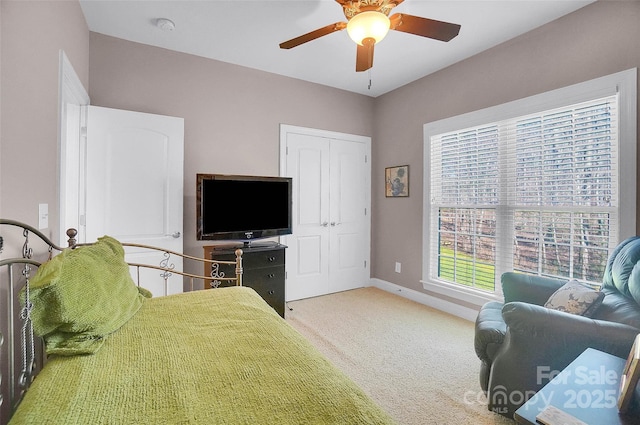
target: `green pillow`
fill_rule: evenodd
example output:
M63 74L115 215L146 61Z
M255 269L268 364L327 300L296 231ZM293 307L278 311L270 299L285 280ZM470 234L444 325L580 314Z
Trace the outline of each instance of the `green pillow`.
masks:
M104 236L91 245L74 249L66 249L41 266L30 282L30 298L33 305L31 316L35 333L45 339L47 354L70 355L95 353L102 345L106 336L118 329L130 319L140 308L147 294L143 295L131 278L129 268L124 259L124 249L118 241L108 236Z

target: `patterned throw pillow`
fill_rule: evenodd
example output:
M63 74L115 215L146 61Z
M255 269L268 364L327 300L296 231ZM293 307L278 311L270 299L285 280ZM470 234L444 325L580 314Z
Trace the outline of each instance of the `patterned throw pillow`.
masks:
M604 297L604 293L593 289L590 287L575 280L570 280L550 296L544 306L548 308L573 314L590 317L601 304Z

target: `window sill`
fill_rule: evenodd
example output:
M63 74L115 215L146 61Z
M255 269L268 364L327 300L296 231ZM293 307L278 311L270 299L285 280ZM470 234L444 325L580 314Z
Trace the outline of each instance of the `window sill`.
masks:
M435 280L421 280L424 289L436 293L474 305L479 306L479 307L490 301L498 301L503 302L503 298L502 295L489 293L487 292L464 286Z

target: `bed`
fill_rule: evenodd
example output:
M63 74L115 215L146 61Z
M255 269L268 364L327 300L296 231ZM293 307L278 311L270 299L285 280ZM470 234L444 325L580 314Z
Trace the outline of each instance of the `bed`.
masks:
M72 237L71 248L58 248L33 227L7 220L0 220L0 236L4 236L3 225L20 228L25 240L17 258L8 257L8 237L0 257L3 293L21 300L7 304L18 319L9 321L16 330L4 330L0 337L3 341L2 423L17 424L53 423L58 424L390 424L394 421L353 382L327 360L305 339L284 320L252 289L242 285L242 252L237 252L235 276L201 276L185 274L187 282L197 278L234 280L235 286L149 298L143 282L134 282L131 271L144 266L125 263L123 244L107 236L88 246L76 246ZM45 242L44 261L34 260L30 239L35 237ZM161 273L183 273L171 268L171 260L154 267ZM43 337L30 340L31 328ZM45 354L43 360L37 360L39 350ZM8 370L3 365L13 363Z

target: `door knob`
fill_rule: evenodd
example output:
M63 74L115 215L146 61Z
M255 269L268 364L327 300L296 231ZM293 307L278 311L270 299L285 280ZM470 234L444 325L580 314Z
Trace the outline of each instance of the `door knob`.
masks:
M174 238L180 238L181 236L181 232L177 231L173 233L170 236Z
M329 223L328 222L324 222L320 225L323 227L327 227Z

